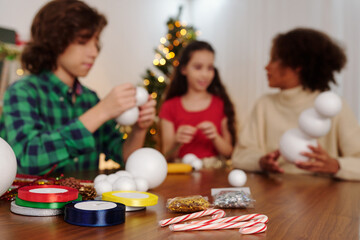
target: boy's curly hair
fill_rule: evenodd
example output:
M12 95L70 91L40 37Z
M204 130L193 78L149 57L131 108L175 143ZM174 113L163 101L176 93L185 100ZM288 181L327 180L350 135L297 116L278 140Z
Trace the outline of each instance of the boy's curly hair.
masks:
M100 33L107 23L107 21L104 15L98 13L95 9L91 8L83 2L75 0L56 0L48 3L42 7L36 15L32 23L31 30L31 39L25 47L21 57L23 67L32 73L37 74L45 70L51 71L56 69L58 56L63 53L68 46L77 40L89 40L96 33Z

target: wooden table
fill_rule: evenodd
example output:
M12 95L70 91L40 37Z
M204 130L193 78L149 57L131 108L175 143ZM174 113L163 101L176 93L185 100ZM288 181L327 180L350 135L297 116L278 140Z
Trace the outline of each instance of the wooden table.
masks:
M82 227L69 224L63 221L63 216L49 217L32 217L17 215L10 212L10 203L5 201L0 202L0 239L4 240L13 239L57 239L61 240L70 239L139 239L143 240L150 239L177 239L181 240L194 239L198 240L203 239L252 239L347 239L359 239L360 193L360 183L356 182L337 181L321 177L290 175L275 175L269 176L251 173L247 173L248 179L246 184L250 189L253 197L256 201L255 208L247 209L226 209L227 216L233 216L251 213L260 213L269 216L268 230L264 233L253 235L241 235L236 229L228 230L180 232L171 232L168 227L162 228L158 226L159 220L180 215L166 211L166 199L178 196L201 195L210 197L210 188L230 187L227 181L228 170L205 170L191 174L175 175L169 175L161 186L150 191L160 197L157 205L149 207L145 210L134 212L127 212L125 224L107 227ZM74 176L83 179L92 179L97 173L83 173Z

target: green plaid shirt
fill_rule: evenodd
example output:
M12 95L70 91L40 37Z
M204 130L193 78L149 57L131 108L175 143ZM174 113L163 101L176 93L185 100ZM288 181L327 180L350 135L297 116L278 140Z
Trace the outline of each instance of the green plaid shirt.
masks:
M45 174L53 165L57 164L56 172L62 172L98 169L99 153L105 153L107 157L112 159L123 165L122 152L123 137L117 128L114 120L106 122L92 135L77 118L98 103L99 99L96 94L76 81L74 89L70 88L51 72L44 72L38 75L30 75L10 86L4 96L3 112L0 121L0 136L11 145L17 157L18 173L33 174ZM72 102L72 95L76 93L76 103Z

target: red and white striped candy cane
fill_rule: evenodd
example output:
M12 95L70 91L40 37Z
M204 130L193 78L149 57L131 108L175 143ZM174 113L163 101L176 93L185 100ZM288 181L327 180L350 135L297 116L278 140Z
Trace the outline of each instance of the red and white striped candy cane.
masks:
M214 219L221 218L225 216L225 211L218 209L209 209L202 211L173 218L162 220L159 221L159 224L161 227L176 223L192 219L202 217L202 216L213 215L212 218Z
M175 231L182 231L201 230L208 230L227 229L242 228L251 227L260 223L252 221L251 221L247 222L236 222L222 223L202 224L176 224L169 226L170 230Z
M196 221L192 221L191 224L206 224L219 223L238 222L246 221L251 220L255 222L267 223L268 222L268 218L266 215L260 214L246 214L248 215L236 216L228 217L224 218L212 219L208 220Z
M262 223L257 223L256 225L248 227L240 228L239 231L241 234L253 234L265 232L267 229L267 228L266 224Z

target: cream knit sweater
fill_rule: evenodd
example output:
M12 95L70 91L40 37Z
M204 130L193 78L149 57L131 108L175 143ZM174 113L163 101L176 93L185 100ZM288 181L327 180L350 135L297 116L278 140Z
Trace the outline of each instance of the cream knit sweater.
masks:
M298 127L298 119L301 112L307 108L312 107L316 98L320 92L312 92L303 90L301 86L294 88L281 91L279 93L266 95L260 98L257 102L251 116L241 133L239 138L238 145L233 153L232 160L234 167L250 171L261 171L259 164L259 159L267 153L278 149L281 136L288 129ZM335 176L337 178L349 180L360 180L360 128L356 118L347 104L343 101L342 111L332 119L332 124L330 132L326 136L319 138L319 143L328 153L332 157L338 159L341 168ZM312 173L298 168L293 164L285 160L281 156L278 160L280 167L284 169L286 173L299 174L303 173L308 174Z

